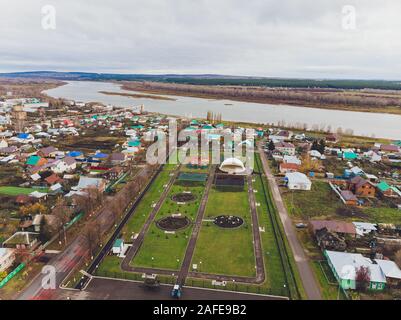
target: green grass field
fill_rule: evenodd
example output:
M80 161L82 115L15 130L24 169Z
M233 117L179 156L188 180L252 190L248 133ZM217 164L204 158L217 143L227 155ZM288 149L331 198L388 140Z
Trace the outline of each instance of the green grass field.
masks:
M170 174L173 173L165 168L159 175L149 189L139 204L134 213L122 230L124 240L128 242L132 242L131 236L136 233L140 232L141 229L152 209L152 204L157 202L164 189L164 185L167 184L171 178Z
M183 230L177 231L173 234L167 234L162 230L157 227L155 222L162 218L170 216L173 214L179 213L190 218L191 222L195 220L198 210L201 198L205 187L204 184L190 185L184 186L176 183L172 187L165 201L156 216L154 221L151 226L138 253L131 263L135 267L146 267L159 268L173 270L178 270L181 266L192 230L192 225ZM189 191L196 196L196 201L180 205L170 199L173 195L185 191Z
M279 249L274 236L273 226L268 214L267 204L264 198L261 176L256 176L254 184L254 189L258 191L255 195L256 201L261 204L258 208L257 206L259 223L260 227L264 228L264 232L261 232L261 236L264 255L265 270L266 278L262 286L270 289L274 292L278 293L282 292L286 283L285 271L281 262Z
M9 186L0 186L0 194L11 196L25 195L29 195L31 193L35 191L40 191L47 192L47 189L40 189L28 188Z
M336 216L336 210L345 206L331 189L327 182L321 181L313 181L311 191L287 191L283 192L283 199L287 207L289 214L295 218L306 219L310 217L331 217Z
M192 263L200 266L200 272L216 274L243 276L255 276L255 259L253 245L250 210L247 191L247 187L242 191L225 191L214 189L210 191L204 219L210 219L219 215L234 215L244 218L244 225L236 229L223 229L216 226L211 222L203 222L197 242Z

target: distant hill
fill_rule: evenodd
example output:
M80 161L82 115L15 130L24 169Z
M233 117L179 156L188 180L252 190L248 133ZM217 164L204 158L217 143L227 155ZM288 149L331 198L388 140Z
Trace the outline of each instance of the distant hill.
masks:
M173 83L180 83L200 85L231 85L254 86L276 87L297 88L315 88L338 89L376 89L401 90L401 81L371 80L349 80L301 79L279 78L251 77L207 74L197 75L185 74L187 75L173 74L154 75L144 74L117 74L99 73L77 72L34 71L33 71L30 72L0 73L0 77L13 78L25 78L48 79L67 80L108 81L112 80L119 81L153 81Z

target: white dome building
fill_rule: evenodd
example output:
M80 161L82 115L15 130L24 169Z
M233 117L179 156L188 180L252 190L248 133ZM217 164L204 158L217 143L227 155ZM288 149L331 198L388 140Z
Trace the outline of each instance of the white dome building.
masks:
M225 160L224 160L220 166L219 169L223 172L227 173L228 174L237 174L241 175L242 174L246 174L246 169L242 161L238 159L234 158L229 158Z

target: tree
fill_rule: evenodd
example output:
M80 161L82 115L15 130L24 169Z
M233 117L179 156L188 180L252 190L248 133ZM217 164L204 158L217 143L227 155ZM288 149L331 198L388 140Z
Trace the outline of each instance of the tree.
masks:
M55 206L54 207L52 211L53 216L56 218L57 222L57 226L59 231L63 231L64 235L64 239L65 245L67 241L66 238L66 233L65 226L71 219L72 213L73 213L72 209L68 206L68 204L65 199L60 197L61 198L58 198Z
M325 140L323 139L321 139L318 144L317 146L317 150L322 154L324 154L326 145L325 144Z
M356 270L356 274L355 278L356 284L356 289L360 291L365 291L369 288L370 282L370 271L368 267L361 266L361 267Z
M274 151L275 150L275 146L273 141L271 139L268 145L268 150L270 151Z
M41 220L39 238L42 243L45 243L51 239L55 231L53 226L49 224L47 220L45 218Z
M311 150L317 150L318 152L319 144L318 146L318 141L316 140L314 140L311 147Z
M29 215L32 216L38 214L43 214L47 213L47 207L43 204L38 202L30 205L20 207L20 213L25 216Z
M89 251L90 257L92 257L94 255L95 249L98 245L99 243L99 237L97 227L92 223L88 225L87 225L85 229L84 230L83 235Z

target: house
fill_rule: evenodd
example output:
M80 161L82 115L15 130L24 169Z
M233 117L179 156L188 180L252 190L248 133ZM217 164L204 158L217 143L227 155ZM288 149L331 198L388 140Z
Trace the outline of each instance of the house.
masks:
M46 159L41 157L37 155L33 155L29 157L26 162L26 165L38 167L43 165L47 163L47 161Z
M28 249L33 249L39 244L38 239L39 235L38 233L28 232L17 232L14 234L3 243L3 246L7 248Z
M62 179L55 174L54 173L52 174L43 180L47 181L45 182L51 186L58 183L62 181Z
M376 232L377 230L377 225L371 223L361 222L353 222L354 225L357 233L360 236L362 236L370 234L372 232Z
M14 249L8 248L0 248L0 272L1 272L5 271L11 267L15 260L15 258Z
M380 265L374 263L368 258L366 258L360 254L331 251L326 250L324 254L327 260L328 264L339 284L344 290L350 289L355 290L357 287L357 283L356 279L358 270L362 267L368 268L370 275L369 289L374 290L383 290L386 285L386 277Z
M312 183L306 175L302 173L298 172L288 172L290 173L286 173L285 179L287 182L287 187L291 190L311 190Z
M40 149L36 154L42 157L49 157L53 158L57 156L58 151L55 147L51 146Z
M0 155L5 155L5 156L13 154L17 152L18 150L19 149L15 146L10 146L8 147L4 147L0 149Z
M118 255L120 255L124 253L124 243L123 239L116 239L113 245L112 249L112 253Z
M352 151L347 151L342 153L342 158L345 160L354 160L358 158L358 155Z
M375 259L374 261L379 265L386 278L386 282L388 286L393 287L399 287L401 283L401 271L395 262L389 260L385 260Z
M334 133L331 133L327 135L326 136L325 138L326 142L335 143L339 141L339 137L338 135Z
M376 189L374 185L369 181L359 176L357 176L353 178L348 182L348 190L352 191L356 196L363 197L371 198L375 197Z
M312 220L311 222L310 220L310 225L314 234L319 230L323 229L327 229L327 231L343 236L348 236L355 237L357 234L355 226L351 223L341 221L323 220Z
M393 144L386 145L382 144L380 147L380 151L388 153L396 153L400 152L400 147L396 145L391 145Z
M344 204L351 206L356 206L358 203L358 198L354 195L352 191L348 190L341 190L340 195L342 197Z
M287 155L294 156L295 154L295 146L291 143L284 142L280 142L275 144L275 149L281 152L282 154Z
M114 164L120 164L126 161L126 155L123 153L112 153L109 158L110 158L110 161Z
M78 185L75 187L73 188L77 191L81 191L90 188L95 188L102 192L105 190L106 186L106 184L104 180L100 178L96 178L81 176L79 180Z
M280 168L279 166L280 173L297 172L299 170L300 166L300 165L293 163L288 163L282 162L284 163L280 163Z
M8 142L4 139L1 139L0 142L0 149L5 148L9 147L8 146Z
M394 186L391 186L384 181L381 181L377 186L378 191L384 196L387 197L391 197L395 198L397 197L401 197L401 191Z
M300 159L299 159L295 156L284 155L283 160L284 163L292 163L296 164L301 165L301 163L302 163Z
M277 140L279 140L283 138L285 140L290 140L293 135L294 134L290 131L286 130L280 130L275 136L271 136L279 139Z
M66 154L68 155L65 156L70 157L76 159L83 159L84 157L83 153L79 151L72 151Z
M315 158L320 159L322 158L322 154L319 151L315 150L311 150L308 152L311 157Z
M363 157L373 163L377 162L381 162L382 158L379 154L372 150L371 150L364 153L363 152Z
M53 172L58 173L70 172L75 171L77 162L76 161L73 157L66 157L56 162L52 167Z

